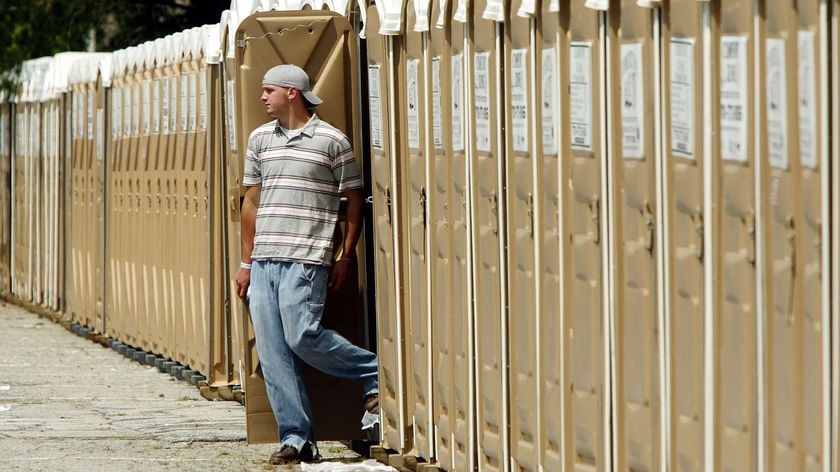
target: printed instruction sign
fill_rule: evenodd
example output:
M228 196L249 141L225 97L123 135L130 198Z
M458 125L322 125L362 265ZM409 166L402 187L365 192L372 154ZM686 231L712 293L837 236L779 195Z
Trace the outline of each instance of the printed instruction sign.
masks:
M642 43L621 44L621 92L622 150L623 158L644 159L644 131L645 109L643 99L644 83L643 78Z
M140 118L141 94L140 83L135 82L132 87L132 128L131 130L132 136L138 136L140 133Z
M122 95L119 89L114 89L112 94L111 107L111 124L112 138L117 139L119 138L122 130L122 115L121 117L122 110L121 99Z
M695 83L694 60L694 40L689 38L683 39L673 38L670 45L670 86L671 90L670 105L670 125L671 151L674 156L694 159L695 151Z
M748 132L749 119L747 77L748 73L747 48L747 38L740 36L722 36L720 46L720 117L721 159L742 162L747 162Z
M228 80L226 85L228 101L227 106L227 117L229 125L228 127L229 131L230 147L232 151L237 151L236 137L237 139L236 130L236 115L235 108L234 85L234 80Z
M207 76L206 72L200 72L199 77L199 126L201 130L207 130Z
M142 124L143 134L150 134L151 106L151 84L148 80L144 80L142 84L143 123Z
M189 130L189 103L190 83L188 74L184 71L181 75L180 94L180 130L185 133Z
M164 135L169 135L169 115L170 111L169 107L170 95L169 81L165 76L162 81L163 94L162 101L162 126ZM233 91L227 86L230 84L225 84L228 89L225 94L226 98L231 96L229 95ZM230 128L230 123L228 120L228 128Z
M371 145L373 149L380 150L384 150L382 131L380 73L381 65L368 65L368 72L369 94L369 108L371 132Z
M570 48L570 98L571 148L592 151L592 111L591 107L592 99L591 66L591 42L572 42Z
M432 96L433 118L433 144L435 149L443 149L442 116L440 68L441 59L438 55L432 59Z
M463 67L463 54L457 54L452 56L451 60L452 70L451 90L452 104L452 147L454 151L464 151L465 147L464 142L464 97L463 78L464 74Z
M177 133L177 124L178 102L177 85L178 87L178 77L173 74L170 78L170 94L169 117L170 115L169 125L170 133L175 134ZM232 92L229 96L231 97L231 104L234 104L234 98ZM235 127L235 120L233 124Z
M815 170L818 165L817 151L818 147L816 93L817 83L816 85L814 32L809 30L800 30L798 34L798 80L800 161L802 165Z
M488 153L491 149L490 102L490 89L489 64L490 56L488 52L477 52L475 55L475 76L474 80L475 94L476 150Z
M96 155L97 161L102 161L104 154L104 126L105 122L104 109L97 109L96 116L96 122L97 126L96 133L96 138L95 142L96 146Z
M152 104L153 108L152 112L153 126L153 133L157 135L160 133L160 97L161 93L160 91L161 81L156 76L153 81L153 99Z
M529 149L529 134L528 95L527 88L528 84L527 61L527 49L516 49L511 52L511 99L513 151L518 152L527 152Z
M558 87L557 78L556 48L543 48L541 61L542 79L541 83L542 115L543 155L558 155L558 147L557 110L558 105L557 94Z
M90 89L87 93L86 120L86 132L88 140L93 140L94 136L93 126L94 116L94 91Z
M406 64L407 70L407 114L408 136L408 145L410 149L420 150L420 131L419 106L418 69L419 63L419 59L409 59Z
M197 106L198 84L198 78L196 73L190 73L188 100L189 98L189 119L188 130L191 132L195 132L197 128L197 117L198 113Z
M787 128L786 74L785 51L785 40L776 38L767 38L766 43L766 83L767 105L767 152L770 166L781 169L788 169L787 147L788 143Z

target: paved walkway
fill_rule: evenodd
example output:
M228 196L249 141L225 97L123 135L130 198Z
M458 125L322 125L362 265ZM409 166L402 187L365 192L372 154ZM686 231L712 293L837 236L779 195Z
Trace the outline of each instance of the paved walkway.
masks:
M13 470L38 471L50 470L73 471L242 471L297 470L291 467L284 468L269 466L267 459L275 449L275 445L246 445L244 408L236 402L203 400L196 388L150 367L131 361L112 350L77 336L57 324L0 300L0 452L0 471ZM359 457L340 443L323 442L318 445L324 458L353 461Z

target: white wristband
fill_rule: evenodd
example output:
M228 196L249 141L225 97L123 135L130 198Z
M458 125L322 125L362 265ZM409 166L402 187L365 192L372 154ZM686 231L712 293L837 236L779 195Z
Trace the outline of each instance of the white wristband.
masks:
M250 263L240 262L240 268L241 268L249 270L252 268L252 264Z

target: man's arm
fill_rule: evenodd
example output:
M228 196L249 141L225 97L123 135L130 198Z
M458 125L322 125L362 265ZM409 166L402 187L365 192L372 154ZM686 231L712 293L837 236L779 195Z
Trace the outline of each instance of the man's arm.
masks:
M341 195L347 199L346 209L345 232L343 244L342 258L335 263L332 272L329 284L330 289L335 290L339 288L344 282L355 257L355 249L361 232L364 213L364 196L361 189L344 190Z
M256 216L259 205L261 186L251 186L246 188L246 192L243 201L241 211L241 262L248 264L252 262L251 256L254 244ZM250 270L240 267L237 272L235 278L237 285L238 292L237 294L241 299L245 300L250 282Z

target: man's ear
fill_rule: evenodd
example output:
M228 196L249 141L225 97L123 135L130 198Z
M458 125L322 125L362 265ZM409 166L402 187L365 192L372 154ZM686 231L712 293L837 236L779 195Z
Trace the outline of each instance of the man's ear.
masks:
M291 100L300 95L300 91L296 88L291 86L288 90L288 96L290 100Z

